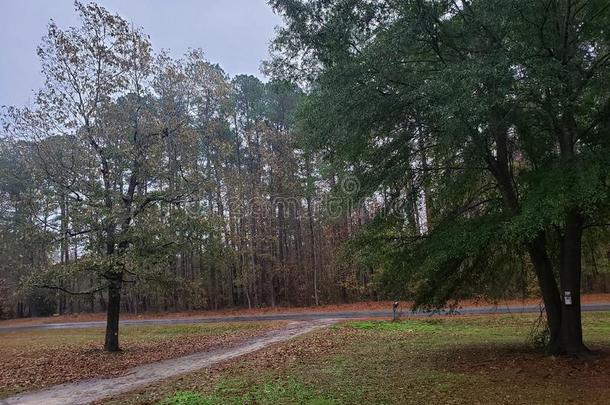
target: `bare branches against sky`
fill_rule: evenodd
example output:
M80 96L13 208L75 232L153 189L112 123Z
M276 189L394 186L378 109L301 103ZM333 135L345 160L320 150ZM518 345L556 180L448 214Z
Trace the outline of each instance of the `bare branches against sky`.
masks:
M179 56L189 48L202 48L211 62L220 64L225 71L231 75L242 73L261 76L259 69L260 63L266 56L269 43L273 37L274 27L281 22L264 0L178 0L174 1L156 0L97 0L96 2L114 13L118 13L137 26L141 26L150 35L154 50L169 49L173 55ZM51 18L64 27L76 23L73 0L1 0L0 8L0 105L20 105L28 102L32 95L32 90L40 87L42 80L36 49L46 31L46 26Z

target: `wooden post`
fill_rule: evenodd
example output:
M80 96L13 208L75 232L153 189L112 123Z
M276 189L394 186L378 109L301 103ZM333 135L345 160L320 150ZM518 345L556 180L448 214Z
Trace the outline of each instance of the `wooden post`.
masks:
M399 301L395 301L392 306L393 312L393 321L396 321L398 319L398 315L397 310L399 306Z

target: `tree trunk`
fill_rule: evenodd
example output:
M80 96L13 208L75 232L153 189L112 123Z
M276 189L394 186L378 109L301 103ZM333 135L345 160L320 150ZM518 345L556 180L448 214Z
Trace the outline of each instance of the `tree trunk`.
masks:
M564 352L561 336L562 315L561 312L561 299L550 259L547 254L544 234L542 233L526 246L528 251L537 277L544 303L550 335L550 341L547 349L549 353L554 355Z
M580 357L589 353L589 351L583 342L582 333L580 296L581 280L582 217L577 211L572 210L567 214L565 229L561 239L560 252L560 277L561 291L563 298L561 305L561 339L567 354Z
M106 330L104 350L111 352L116 352L120 351L119 342L119 326L120 306L121 296L122 274L118 274L111 279L108 289L107 321Z
M576 213L567 217L565 234L561 239L560 276L561 291L571 291L572 305L566 305L559 291L552 263L547 252L544 232L540 232L533 241L526 243L526 247L533 264L544 302L550 336L550 340L547 349L548 353L553 355L566 353L575 354L586 349L582 343L582 331L580 319L580 267L582 228L582 218ZM507 129L501 126L494 134L496 142L496 159L491 153L487 154L486 160L490 171L496 179L506 207L513 214L517 214L520 210L518 194L514 188L509 162L510 158L508 151L507 138ZM561 147L563 156L572 154L570 142L564 142Z
M312 198L311 194L315 192L315 184L312 176L311 161L309 156L306 156L305 160L305 164L308 187L308 193L306 198L310 245L311 264L313 271L313 290L314 302L317 307L319 305L318 284L318 262L316 252L316 244L314 228L314 220Z

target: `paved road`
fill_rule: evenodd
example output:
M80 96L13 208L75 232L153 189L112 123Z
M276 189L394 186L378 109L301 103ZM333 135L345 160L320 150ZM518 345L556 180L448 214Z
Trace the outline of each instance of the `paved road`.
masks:
M210 323L247 321L273 321L277 320L300 321L335 319L382 318L392 317L392 310L380 310L370 311L363 311L319 312L285 313L252 315L220 316L152 319L130 319L121 321L121 326L132 325L162 325ZM537 305L527 305L525 306L502 306L466 307L452 311L430 312L418 311L414 312L406 310L402 310L402 317L425 317L450 314L465 315L520 313L539 313L541 308ZM105 321L53 323L46 324L7 326L0 326L0 332L11 332L25 330L60 329L101 328L105 326ZM582 310L587 312L594 311L610 311L610 303L599 303L595 304L586 304L582 306Z

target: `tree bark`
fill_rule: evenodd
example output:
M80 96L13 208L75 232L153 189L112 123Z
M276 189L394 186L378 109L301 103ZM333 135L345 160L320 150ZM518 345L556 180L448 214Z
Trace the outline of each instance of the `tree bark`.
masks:
M588 348L583 344L581 313L580 291L581 287L581 276L582 216L575 210L570 210L566 216L566 223L564 232L561 238L560 251L560 280L561 290L564 299L561 303L561 338L567 354L580 357L589 353ZM565 296L569 293L569 298Z
M119 320L121 296L122 278L122 274L118 274L110 279L108 290L107 320L104 350L110 352L116 352L120 351L119 342Z
M312 156L306 154L305 159L305 164L307 188L306 205L308 221L310 257L310 264L312 268L313 295L314 303L317 307L319 304L319 300L318 281L319 283L318 265L320 261L320 256L316 252L317 245L316 241L314 228L315 224L314 213L314 209L312 196L316 194L315 180L312 171Z
M561 303L561 299L558 288L551 261L547 254L544 234L540 233L533 241L527 244L527 249L535 271L541 292L547 317L547 323L550 334L550 339L547 349L547 353L555 355L565 352L561 337L562 314Z
M581 275L582 239L584 219L577 207L571 206L566 212L563 232L560 236L560 266L559 270L561 291L562 296L561 309L562 318L561 325L561 339L567 354L578 357L587 356L590 352L583 342L582 331L580 293L581 285ZM575 154L575 144L578 138L577 124L574 115L574 106L568 105L562 116L557 132L562 164L566 173L578 170L577 161ZM567 179L571 187L573 185L569 175Z
M566 348L563 336L563 314L562 303L552 263L547 252L545 233L541 230L532 241L525 244L537 278L544 304L550 336L547 352L554 355L566 353ZM488 151L486 159L490 171L497 181L498 187L508 212L514 215L518 214L520 210L519 197L513 185L512 175L509 166L509 155L507 141L507 129L501 126L495 132L494 137L496 141L496 159Z

